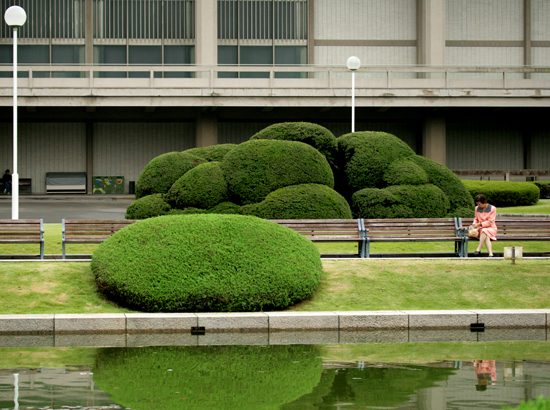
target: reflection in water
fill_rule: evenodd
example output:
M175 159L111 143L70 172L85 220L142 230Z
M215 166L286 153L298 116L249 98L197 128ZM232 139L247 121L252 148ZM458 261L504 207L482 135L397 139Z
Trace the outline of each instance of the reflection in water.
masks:
M517 406L523 399L532 399L540 395L550 396L550 362L538 361L499 361L489 360L441 361L425 364L381 363L354 361L329 361L320 357L323 348L309 345L272 346L198 346L176 347L112 348L97 348L93 367L76 366L59 369L0 369L0 409L27 408L77 406L90 407L116 404L133 410L164 409L266 409L295 410L373 408L422 410L500 408L504 405Z

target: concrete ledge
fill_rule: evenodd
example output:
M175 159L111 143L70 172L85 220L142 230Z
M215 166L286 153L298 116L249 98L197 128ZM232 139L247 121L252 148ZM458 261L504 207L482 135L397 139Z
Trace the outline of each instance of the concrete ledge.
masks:
M55 334L70 333L126 333L126 318L124 314L63 314L61 315L55 315Z
M469 329L472 323L477 323L477 315L471 311L463 310L451 310L447 311L439 310L412 310L404 312L409 315L409 329Z
M61 333L55 335L55 347L126 347L127 343L125 334L117 333L116 334L112 333Z
M289 345L302 344L306 345L325 344L335 344L339 343L339 332L328 330L300 330L296 331L278 331L269 333L269 345Z
M0 334L27 334L50 333L54 332L54 314L38 314L36 315L0 315Z
M255 313L197 313L198 325L200 327L205 327L205 332L258 332L263 331L267 332L269 329L268 316L264 313L259 312Z
M537 327L542 328L547 327L547 313L543 310L534 310L523 309L519 310L473 310L473 312L477 314L477 323L483 323L486 328L530 328Z
M158 346L198 346L198 336L190 333L177 333L173 332L167 333L130 333L126 335L126 346L129 347Z
M196 327L198 322L197 315L190 313L133 313L129 314L126 314L126 333L139 333L172 332L190 332L192 327Z
M339 315L333 312L266 312L266 314L269 318L269 331L304 330L339 330Z
M354 311L339 311L335 312L339 317L339 328L342 330L365 330L388 329L407 329L409 326L409 318L406 313L397 311L364 311L360 312Z

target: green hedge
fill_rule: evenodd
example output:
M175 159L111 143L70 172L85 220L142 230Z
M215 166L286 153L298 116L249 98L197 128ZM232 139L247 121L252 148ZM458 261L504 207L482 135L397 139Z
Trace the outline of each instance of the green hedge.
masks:
M155 193L167 193L174 183L189 170L206 161L194 155L183 152L171 152L160 155L149 162L139 177L136 183L135 192L136 199Z
M223 202L213 207L208 210L208 213L219 214L241 214L242 210L242 206L235 204L231 202Z
M323 372L322 359L317 348L311 345L228 346L165 346L130 348L107 348L99 349L93 369L94 383L111 396L113 401L126 408L139 410L182 409L205 410L273 410L282 408L286 403L292 402L309 393L319 384Z
M540 195L540 191L537 186L530 182L489 181L480 181L464 180L463 182L473 199L480 194L485 194L489 203L497 207L525 206L529 205L533 205L538 202Z
M313 243L291 229L254 217L237 215L200 214L163 216L139 221L118 232L101 244L93 254L91 266L99 288L120 304L136 310L151 312L212 312L216 311L237 312L284 309L312 296L320 283L322 271L319 251Z
M389 165L383 177L383 179L388 186L395 185L420 185L429 183L427 172L414 162L409 159L403 160L396 160Z
M536 182L532 182L539 188L540 192L540 198L543 199L550 199L550 181L538 181Z
M204 209L208 209L228 200L229 196L227 183L224 177L220 162L209 162L201 164L190 170L174 183L167 195L168 199L172 205L179 209L183 209L187 207L194 207Z
M125 216L126 219L135 219L139 220L168 214L171 210L171 206L164 200L164 194L152 194L154 195L149 195L136 200L127 208Z
M301 184L278 189L267 196L265 200L260 203L256 204L245 205L242 210L243 214L252 215L266 219L350 219L352 216L349 205L345 199L338 193L334 190L324 185L314 184Z
M338 155L337 166L344 174L344 179L340 182L346 185L337 187L340 192L345 192L349 196L362 188L383 188L388 185L384 180L384 175L392 162L414 156L414 152L406 143L395 136L387 133L366 131L346 134L338 138Z
M248 204L262 202L269 193L286 186L313 183L326 185L332 188L334 184L334 179L331 168L324 156L314 148L301 142L273 140L253 140L241 144L227 154L222 162L222 167L233 201L238 204Z
M251 137L250 140L265 139L282 140L303 142L315 148L325 156L330 164L334 163L337 146L337 140L333 133L320 125L307 122L285 122L271 125L260 131Z
M222 144L214 145L206 147L201 147L189 149L184 152L201 158L209 162L218 161L222 161L226 154L237 146L237 144L231 144Z
M532 400L525 401L524 399L521 403L519 407L510 407L509 406L503 407L503 410L550 410L550 397L546 398L542 395L537 397L534 401Z

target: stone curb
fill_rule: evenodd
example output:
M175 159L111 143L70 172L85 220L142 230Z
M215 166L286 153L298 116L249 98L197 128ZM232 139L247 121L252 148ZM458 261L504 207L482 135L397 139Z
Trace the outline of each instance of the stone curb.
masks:
M359 311L308 312L208 313L153 313L103 314L55 314L33 315L0 315L0 335L27 335L31 334L82 335L88 337L99 334L186 333L190 334L270 332L275 333L348 331L423 330L470 330L474 324L485 329L550 329L550 309L512 309L510 310L447 310ZM278 335L284 341L285 334Z

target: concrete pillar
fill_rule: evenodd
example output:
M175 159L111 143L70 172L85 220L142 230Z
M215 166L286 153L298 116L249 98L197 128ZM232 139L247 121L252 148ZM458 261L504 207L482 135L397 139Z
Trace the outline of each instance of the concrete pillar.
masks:
M217 0L201 0L196 2L196 34L195 57L196 64L203 65L217 65Z
M201 112L197 115L196 128L196 136L195 147L204 147L213 145L217 145L218 141L218 126L217 117L215 112Z
M89 65L93 64L93 0L85 0L85 63Z
M443 118L430 118L425 119L423 127L422 150L422 155L439 163L446 166L446 120Z
M445 65L445 60L446 22L445 0L417 0L417 56L418 64L423 65Z

